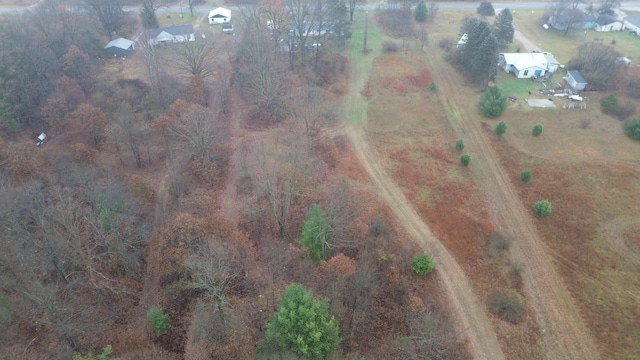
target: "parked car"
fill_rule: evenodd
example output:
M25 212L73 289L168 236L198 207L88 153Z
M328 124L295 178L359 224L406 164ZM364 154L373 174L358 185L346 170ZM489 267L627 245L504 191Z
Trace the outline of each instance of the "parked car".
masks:
M233 25L230 23L223 23L222 26L222 32L226 34L233 34L234 32Z
M637 35L637 31L632 30L628 32L630 33L628 34L633 35Z

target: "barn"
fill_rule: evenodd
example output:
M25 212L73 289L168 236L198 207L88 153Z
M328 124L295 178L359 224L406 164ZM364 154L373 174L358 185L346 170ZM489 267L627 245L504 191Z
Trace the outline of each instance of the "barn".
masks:
M135 48L134 42L130 40L123 38L119 38L109 42L104 49L109 52L109 54L115 57L120 57L124 58L130 55L130 54Z
M230 22L231 18L231 10L225 8L219 7L217 9L211 10L208 16L209 22L209 24L221 24Z

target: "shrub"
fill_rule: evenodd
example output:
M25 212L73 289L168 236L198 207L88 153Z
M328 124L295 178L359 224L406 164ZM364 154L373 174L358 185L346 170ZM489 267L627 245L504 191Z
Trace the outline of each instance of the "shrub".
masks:
M610 114L616 117L620 120L623 121L635 114L636 110L635 106L633 104L629 103L622 103L617 106L613 109L612 110Z
M535 124L533 128L532 133L534 136L538 136L542 133L543 127L541 124Z
M434 263L430 256L426 254L418 254L413 257L411 261L411 268L413 272L421 276L429 274L434 268Z
M502 92L500 88L496 86L490 86L482 95L479 102L479 106L481 114L486 117L490 118L494 118L499 116L503 114L507 107L506 97L502 95Z
M530 170L523 170L520 175L521 179L523 182L527 182L531 180L532 176L532 174Z
M506 123L504 121L500 121L496 126L494 130L494 133L499 136L503 135L506 131L507 127Z
M627 123L625 126L625 133L631 138L635 140L639 140L640 142L640 119L636 119Z
M606 114L612 114L617 106L618 105L617 94L618 93L614 92L602 99L600 104L601 106L601 111Z
M162 309L158 307L152 307L147 313L147 317L148 321L152 328L155 334L160 335L166 334L170 326L168 319L169 315L168 314L164 314Z
M110 355L112 351L112 345L108 345L104 348L102 353L95 356L91 353L90 353L85 356L81 355L81 354L76 352L73 356L72 360L118 360L117 358L113 357L110 356Z
M387 53L396 52L398 51L398 46L395 42L386 40L382 44L382 46L383 52Z
M545 217L551 214L552 210L551 204L550 204L548 200L541 200L543 201L539 201L534 204L534 211L537 216L541 217Z
M438 45L440 49L446 52L448 52L452 49L453 43L453 41L449 38L444 38L440 40L439 39Z
M456 150L461 151L463 150L465 145L464 144L464 140L461 138L457 140L455 144Z
M470 164L471 160L471 156L467 153L460 155L460 161L462 165L467 166Z
M496 291L491 294L488 301L490 311L502 319L514 323L519 322L524 312L524 300L520 294L513 290L509 290L505 291Z
M487 1L482 1L477 9L477 13L484 16L493 16L495 15L495 11L491 3Z
M428 86L429 90L432 91L436 91L437 89L436 84L434 82L430 82Z
M586 129L589 128L592 123L592 120L589 118L582 118L580 122L580 126L582 129Z

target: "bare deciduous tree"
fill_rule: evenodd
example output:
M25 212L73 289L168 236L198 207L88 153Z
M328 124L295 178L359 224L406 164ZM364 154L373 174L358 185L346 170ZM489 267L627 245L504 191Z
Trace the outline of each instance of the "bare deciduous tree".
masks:
M215 133L216 123L212 111L200 105L194 104L190 104L173 122L170 127L172 132L180 141L190 145L195 155L202 160L208 160L209 151L217 138Z
M124 25L126 17L122 7L122 0L111 0L107 1L101 0L84 0L85 7L90 14L101 24L104 31L110 40L113 39L113 35Z
M175 69L186 72L190 75L197 75L203 78L213 75L216 69L215 63L216 57L216 53L215 44L211 37L203 39L198 39L197 41L185 42L179 44L175 44L171 47L172 53L166 60L167 65Z

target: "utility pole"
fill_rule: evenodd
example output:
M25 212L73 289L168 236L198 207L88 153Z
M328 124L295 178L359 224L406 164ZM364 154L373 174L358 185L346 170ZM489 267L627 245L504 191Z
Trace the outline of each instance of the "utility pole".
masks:
M365 20L364 40L363 43L363 52L366 52L367 50L367 41L368 23L368 11L366 11Z

